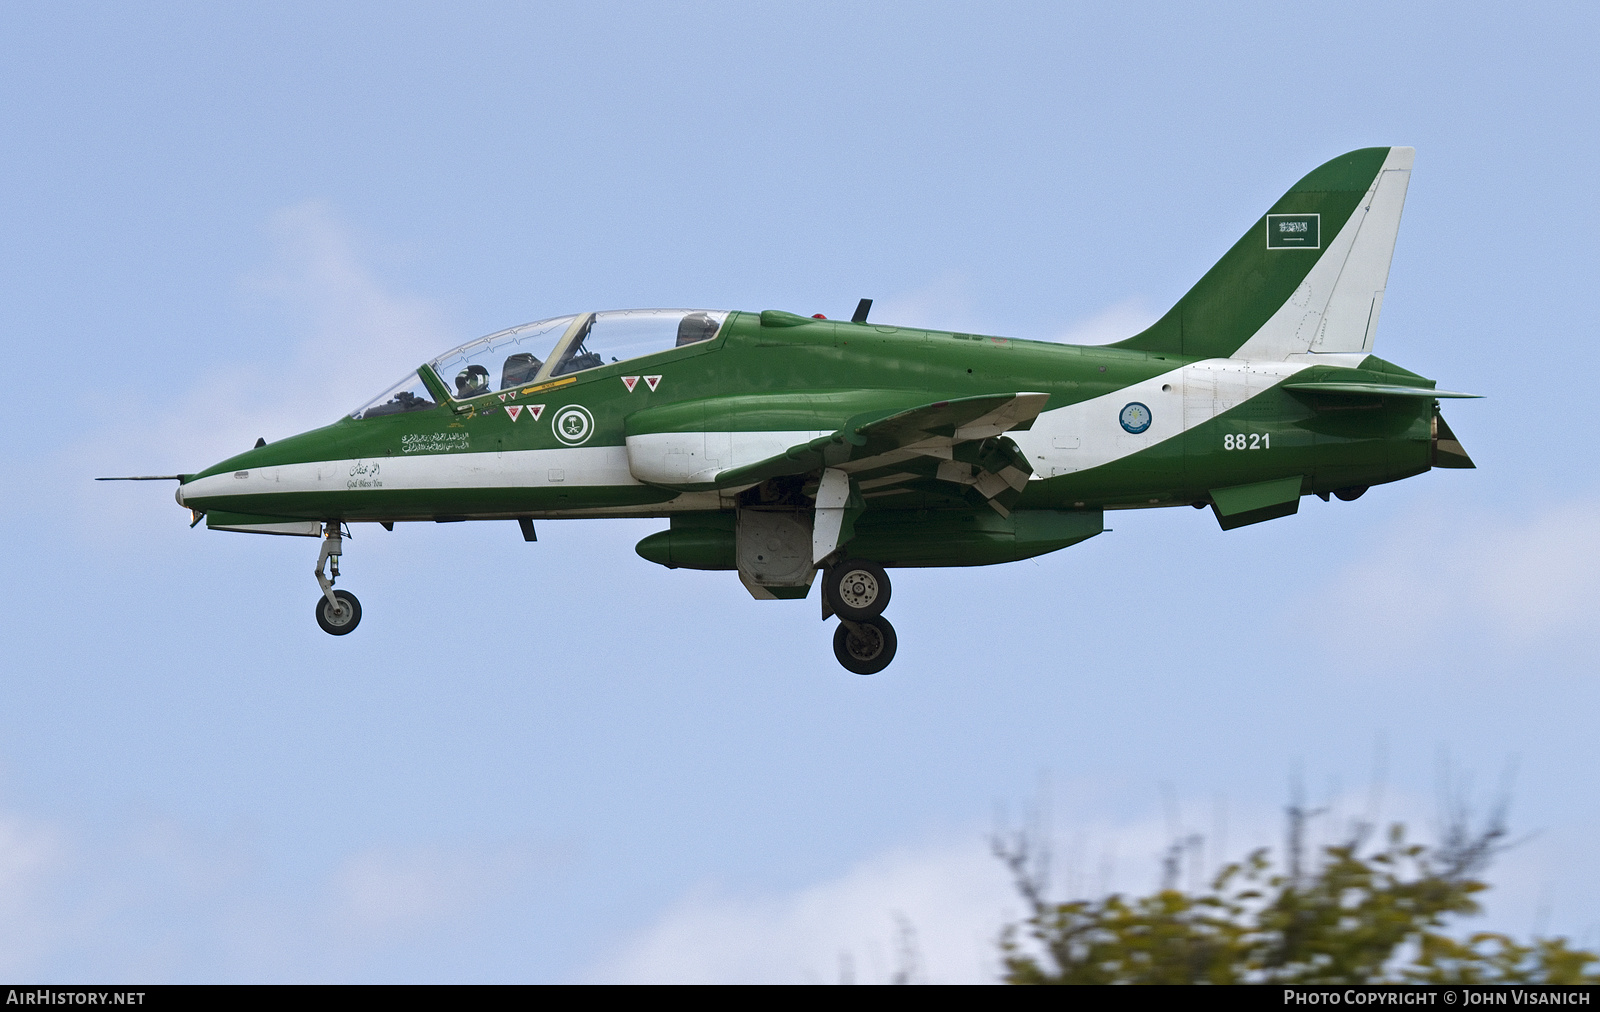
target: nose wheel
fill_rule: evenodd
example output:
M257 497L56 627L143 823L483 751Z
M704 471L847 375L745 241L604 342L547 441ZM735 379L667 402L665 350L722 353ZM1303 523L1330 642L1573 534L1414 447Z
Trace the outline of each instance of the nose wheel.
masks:
M891 623L881 615L889 602L891 590L890 580L883 567L869 560L847 559L829 568L824 574L822 591L827 611L838 616L840 620L833 642L836 658L845 669L860 675L874 674L886 668L895 656L897 645L896 633Z
M316 602L316 620L321 629L331 635L344 635L354 630L361 620L361 606L356 596L344 590L334 590L333 585L339 575L339 559L342 554L342 536L340 524L334 520L324 523L323 542L314 574L324 595ZM330 570L325 574L325 567Z
M343 590L335 590L332 594L335 602L330 602L326 597L318 599L316 603L316 620L321 629L331 635L344 635L354 630L359 623L361 616L361 607L357 598L352 594Z

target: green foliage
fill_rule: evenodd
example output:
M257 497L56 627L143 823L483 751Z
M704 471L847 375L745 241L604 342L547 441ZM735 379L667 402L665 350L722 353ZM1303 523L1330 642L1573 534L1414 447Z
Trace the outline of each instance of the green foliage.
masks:
M1044 898L1043 862L1033 859L1027 835L995 840L996 853L1011 869L1032 916L1002 933L1005 981L1016 984L1371 983L1598 983L1600 975L1587 970L1600 956L1568 947L1565 939L1536 939L1526 946L1500 934L1478 933L1461 942L1442 933L1449 918L1479 913L1477 895L1488 887L1473 874L1487 863L1504 831L1496 825L1476 837L1455 832L1437 849L1406 842L1403 827L1394 825L1382 846L1363 854L1363 833L1348 843L1324 848L1319 868L1302 875L1294 846L1299 826L1292 823L1289 871L1275 870L1264 848L1222 871L1205 891L1192 896L1170 885L1148 896L1053 903Z

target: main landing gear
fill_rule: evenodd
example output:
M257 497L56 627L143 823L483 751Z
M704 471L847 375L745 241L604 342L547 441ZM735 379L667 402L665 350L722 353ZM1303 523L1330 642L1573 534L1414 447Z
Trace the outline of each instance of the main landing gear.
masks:
M896 655L897 640L894 628L881 614L889 603L891 588L889 578L882 567L870 561L846 559L824 572L822 591L825 609L841 619L834 637L834 650L839 663L849 671L862 675L874 674L885 669Z
M361 608L358 599L347 591L333 589L333 585L339 575L339 558L342 554L342 537L340 523L331 521L325 523L322 547L314 574L323 592L316 604L316 619L319 626L330 635L343 635L353 631L360 622ZM331 563L331 576L324 573L324 567Z

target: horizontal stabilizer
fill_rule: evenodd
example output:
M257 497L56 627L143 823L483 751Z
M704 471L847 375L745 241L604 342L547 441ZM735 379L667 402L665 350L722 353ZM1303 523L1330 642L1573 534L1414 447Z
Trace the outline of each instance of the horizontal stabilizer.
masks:
M132 481L175 480L181 483L190 476L184 475L147 475L145 476L128 476L98 477L94 480L101 481L125 480Z
M1284 383L1282 389L1298 393L1343 396L1390 397L1428 399L1470 399L1479 398L1483 395L1441 390L1417 386L1360 382L1326 382L1309 381Z

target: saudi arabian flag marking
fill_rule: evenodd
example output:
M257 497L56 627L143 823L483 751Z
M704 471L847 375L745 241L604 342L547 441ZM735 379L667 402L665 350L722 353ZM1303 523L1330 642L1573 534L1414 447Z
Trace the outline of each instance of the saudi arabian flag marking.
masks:
M1272 249L1320 249L1320 214L1268 214L1267 219L1267 248Z

